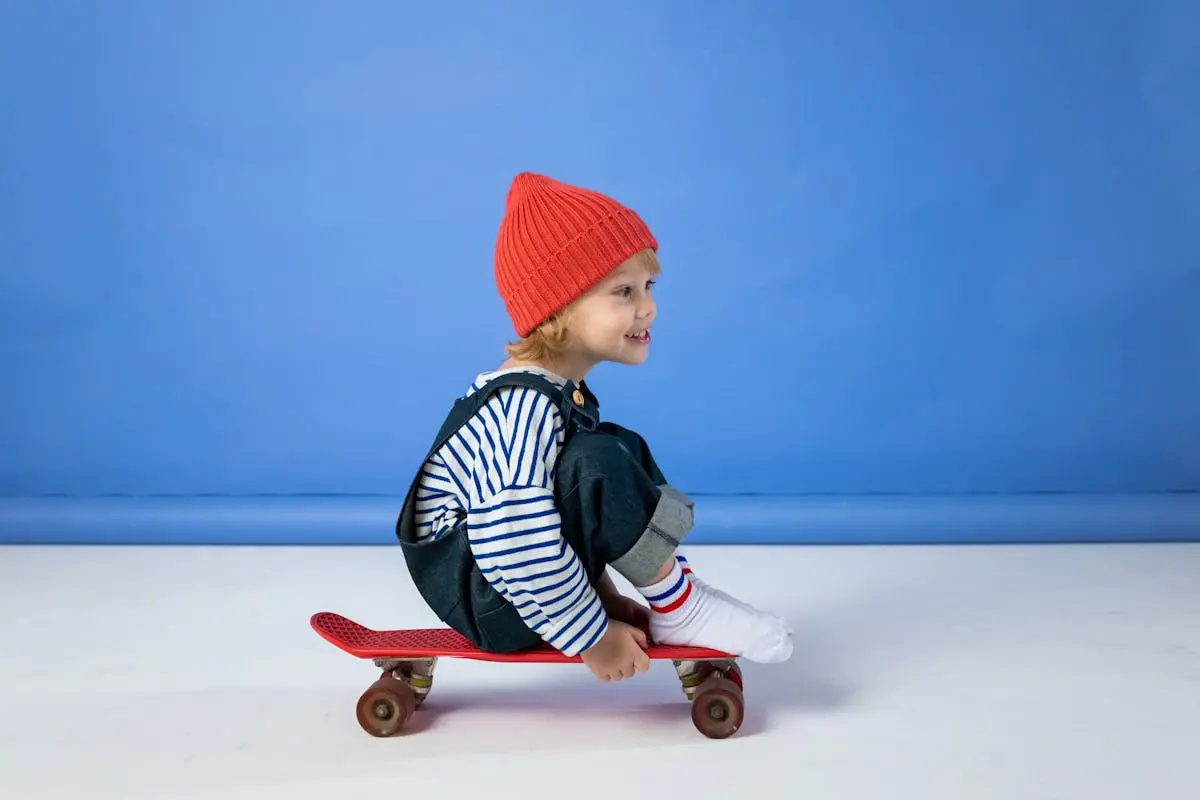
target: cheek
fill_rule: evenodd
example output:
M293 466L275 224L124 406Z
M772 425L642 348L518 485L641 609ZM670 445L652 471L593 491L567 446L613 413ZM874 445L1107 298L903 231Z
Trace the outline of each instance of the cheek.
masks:
M610 304L605 306L589 309L592 313L581 315L577 331L582 339L591 343L600 344L623 337L633 323L629 308L621 304Z
M605 345L623 337L627 329L623 323L617 320L607 320L605 321L597 321L587 327L583 333L585 340L596 345Z

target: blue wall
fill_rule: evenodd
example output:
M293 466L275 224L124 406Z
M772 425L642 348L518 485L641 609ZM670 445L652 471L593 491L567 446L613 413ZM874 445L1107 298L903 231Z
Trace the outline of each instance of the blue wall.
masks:
M491 281L491 246L509 179L527 168L609 192L638 209L660 237L665 270L651 360L642 370L602 367L593 378L607 413L645 432L674 481L695 493L1134 493L1200 490L1200 55L1200 5L1184 2L834 3L531 3L72 3L29 0L0 5L0 495L400 493L450 401L479 370L494 366L510 330ZM29 528L11 504L0 506L0 538L55 541L55 526ZM97 526L95 540L120 539L119 528Z

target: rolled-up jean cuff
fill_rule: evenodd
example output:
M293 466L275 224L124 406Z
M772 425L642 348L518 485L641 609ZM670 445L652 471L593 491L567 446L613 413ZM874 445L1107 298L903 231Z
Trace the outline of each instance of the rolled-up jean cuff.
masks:
M659 486L661 494L653 514L644 532L627 552L612 563L613 568L637 587L651 585L665 564L692 528L694 517L694 504L689 498L669 485Z

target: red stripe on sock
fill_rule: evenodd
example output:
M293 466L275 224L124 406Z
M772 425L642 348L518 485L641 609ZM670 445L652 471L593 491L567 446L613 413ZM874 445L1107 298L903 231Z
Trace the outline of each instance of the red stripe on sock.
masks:
M689 596L693 586L689 580L685 582L685 587L680 596L670 603L664 606L652 606L653 610L658 613L668 613L677 609L682 606Z

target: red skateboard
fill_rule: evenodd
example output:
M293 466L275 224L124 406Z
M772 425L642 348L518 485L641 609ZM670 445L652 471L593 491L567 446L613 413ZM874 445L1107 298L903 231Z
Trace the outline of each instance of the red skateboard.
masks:
M483 651L449 628L374 631L333 612L320 612L312 616L310 624L321 637L343 651L362 659L372 659L383 675L358 699L357 718L362 728L373 736L386 737L398 734L410 717L422 704L431 688L434 669L439 657L513 663L582 663L580 656L568 657L547 644L514 653L500 654ZM744 714L741 672L734 658L727 653L696 647L653 645L646 651L651 660L672 660L690 704L692 720L698 731L711 738L728 738L740 728Z

